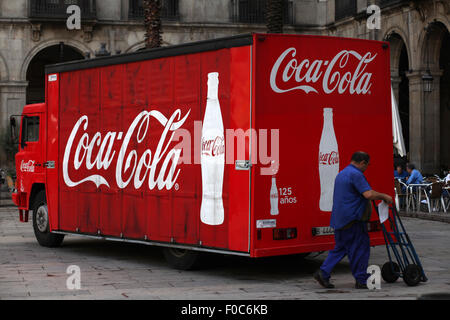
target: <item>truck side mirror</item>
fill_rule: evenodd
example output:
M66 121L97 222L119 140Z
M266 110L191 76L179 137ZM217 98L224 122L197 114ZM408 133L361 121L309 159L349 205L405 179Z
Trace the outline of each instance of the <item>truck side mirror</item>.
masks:
M13 115L12 117L11 115L10 120L10 137L12 142L14 143L18 143L17 128L17 122Z

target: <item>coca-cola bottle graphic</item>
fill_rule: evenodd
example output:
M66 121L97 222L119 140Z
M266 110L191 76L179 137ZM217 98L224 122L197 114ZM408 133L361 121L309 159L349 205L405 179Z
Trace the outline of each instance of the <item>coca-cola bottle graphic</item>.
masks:
M339 158L338 147L333 124L333 108L324 108L323 111L324 123L319 148L319 170L321 193L319 203L319 207L321 211L332 211L334 186L335 179L339 171Z
M277 215L279 214L278 207L278 190L276 184L276 177L274 174L272 177L272 181L270 191L270 214L273 215Z
M225 152L224 129L220 106L218 98L218 88L219 82L218 78L219 74L216 72L208 73L207 92L207 100L202 129L201 146L201 161L202 183L202 199L200 215L202 222L209 225L219 225L223 223L224 219L224 211L222 194L225 160Z

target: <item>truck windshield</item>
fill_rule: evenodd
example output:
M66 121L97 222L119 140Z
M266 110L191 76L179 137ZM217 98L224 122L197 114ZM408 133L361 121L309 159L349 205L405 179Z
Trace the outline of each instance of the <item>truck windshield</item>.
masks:
M27 116L23 118L22 134L22 138L24 142L29 142L38 141L39 139L39 117L37 116L33 116L31 117Z

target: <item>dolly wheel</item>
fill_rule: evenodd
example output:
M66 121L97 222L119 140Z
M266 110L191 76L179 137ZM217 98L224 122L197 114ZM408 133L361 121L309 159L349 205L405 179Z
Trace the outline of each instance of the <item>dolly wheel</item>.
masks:
M409 286L416 286L421 280L421 272L420 268L416 265L415 264L411 264L406 267L403 277L404 282Z
M391 283L395 282L399 277L400 275L400 269L397 263L393 262L386 262L382 267L381 273L382 277L386 282Z

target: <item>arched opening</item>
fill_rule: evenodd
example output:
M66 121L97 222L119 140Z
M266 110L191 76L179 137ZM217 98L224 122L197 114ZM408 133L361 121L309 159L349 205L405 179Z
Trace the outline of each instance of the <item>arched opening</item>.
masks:
M441 174L450 167L450 130L448 125L450 122L449 92L450 84L450 39L449 31L443 23L435 21L428 24L425 30L425 35L422 50L422 68L426 75L431 75L433 80L431 86L426 86L424 81L424 125L423 129L424 135L424 164L427 172Z
M393 88L397 101L402 128L403 137L407 154L409 153L410 147L409 141L410 135L410 114L409 91L409 84L408 73L410 69L409 66L409 60L407 47L402 37L397 32L391 32L384 39L390 43L390 49L391 79ZM406 162L406 159L400 160L400 156L396 155L396 159L395 163L402 163Z
M30 62L26 75L26 79L28 82L28 86L26 92L26 104L43 102L45 98L45 79L44 75L45 69L45 65L75 60L84 59L84 56L76 49L61 42L60 44L47 47L37 53Z
M441 47L439 65L442 72L442 75L440 79L440 130L441 144L440 148L441 154L440 159L441 171L450 171L450 36L449 31L445 29ZM441 172L442 176L445 172Z
M399 66L399 76L400 80L399 84L398 105L400 118L402 125L402 131L404 139L405 144L406 152L409 153L409 132L410 128L409 121L410 114L409 109L409 80L407 74L409 71L409 64L408 55L405 44L403 44L400 55Z

